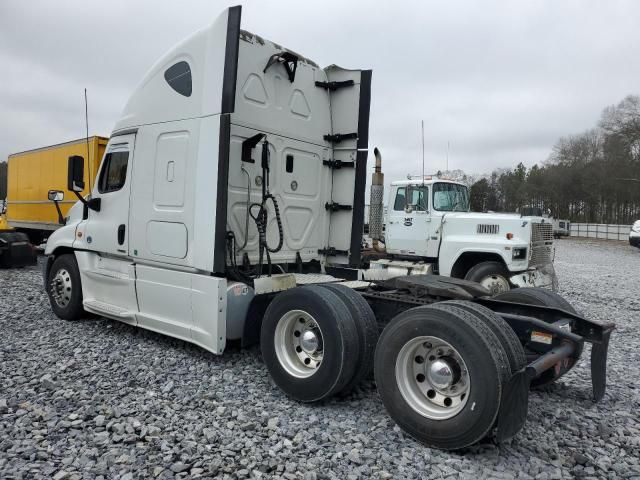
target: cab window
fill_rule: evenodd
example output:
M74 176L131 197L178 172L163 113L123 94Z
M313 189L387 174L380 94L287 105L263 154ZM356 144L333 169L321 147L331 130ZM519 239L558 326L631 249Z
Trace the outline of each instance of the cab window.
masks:
M401 187L397 189L397 190L394 203L394 211L403 211L405 208L405 193L406 189L403 187Z
M469 195L467 187L463 185L442 182L433 184L433 209L440 211L455 211L464 212L469 211Z
M103 162L103 166L98 184L98 191L101 193L107 193L119 190L125 185L129 152L125 151L119 151L117 152L111 152L106 155Z
M414 211L428 211L428 186L410 186L408 193L406 187L398 187L394 203L394 211L404 211L407 205L411 205ZM407 195L409 196L408 201L406 201Z

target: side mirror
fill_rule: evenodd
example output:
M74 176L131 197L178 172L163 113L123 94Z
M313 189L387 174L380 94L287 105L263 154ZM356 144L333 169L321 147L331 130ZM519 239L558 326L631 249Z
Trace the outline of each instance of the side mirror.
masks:
M48 190L48 200L54 202L55 206L58 216L58 223L61 225L65 225L65 220L60 207L59 202L63 201L64 197L64 192L59 190Z
M68 180L67 189L74 192L78 193L83 191L85 186L84 183L84 159L82 156L78 156L74 155L69 157L68 162Z
M88 201L82 197L81 192L83 192L85 187L84 178L84 158L81 156L74 156L76 155L68 157L68 180L67 189L75 193L79 200L87 208L96 211L100 211L101 207L101 202L100 198L95 198Z
M49 190L48 193L48 200L54 202L60 202L64 200L64 192L59 190Z

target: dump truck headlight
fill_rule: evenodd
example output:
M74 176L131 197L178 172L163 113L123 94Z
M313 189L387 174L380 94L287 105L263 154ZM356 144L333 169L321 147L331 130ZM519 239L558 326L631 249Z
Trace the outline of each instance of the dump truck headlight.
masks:
M525 260L527 257L527 248L525 247L517 247L512 249L512 259L515 260Z

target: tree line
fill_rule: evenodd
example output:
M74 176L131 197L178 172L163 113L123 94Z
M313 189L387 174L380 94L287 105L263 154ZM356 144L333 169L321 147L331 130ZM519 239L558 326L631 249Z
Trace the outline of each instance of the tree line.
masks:
M618 104L604 109L597 126L584 132L559 139L553 148L551 155L541 166L535 165L528 169L521 163L511 170L496 171L472 184L470 190L471 206L473 211L514 211L527 206L550 210L554 217L568 219L574 222L622 224L630 224L640 218L640 96L629 95Z

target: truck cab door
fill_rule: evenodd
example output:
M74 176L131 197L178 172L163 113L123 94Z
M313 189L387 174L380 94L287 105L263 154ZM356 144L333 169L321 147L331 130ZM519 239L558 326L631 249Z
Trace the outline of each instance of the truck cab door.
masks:
M108 145L91 195L93 199L100 199L100 210L86 209L86 219L78 226L74 247L81 275L84 308L89 311L120 320L126 323L136 323L136 314L138 310L135 289L135 267L128 255L129 208L131 184L131 174L135 140L135 134L112 137Z
M388 222L386 230L387 252L395 254L428 257L427 249L430 239L432 228L431 216L429 209L429 187L424 185L416 186L397 186L391 193L391 200L388 210Z
M86 249L115 256L128 256L128 239L129 207L131 183L130 179L135 139L135 134L114 137L110 141L103 159L97 180L92 191L92 198L100 198L100 211L89 210L84 232Z

